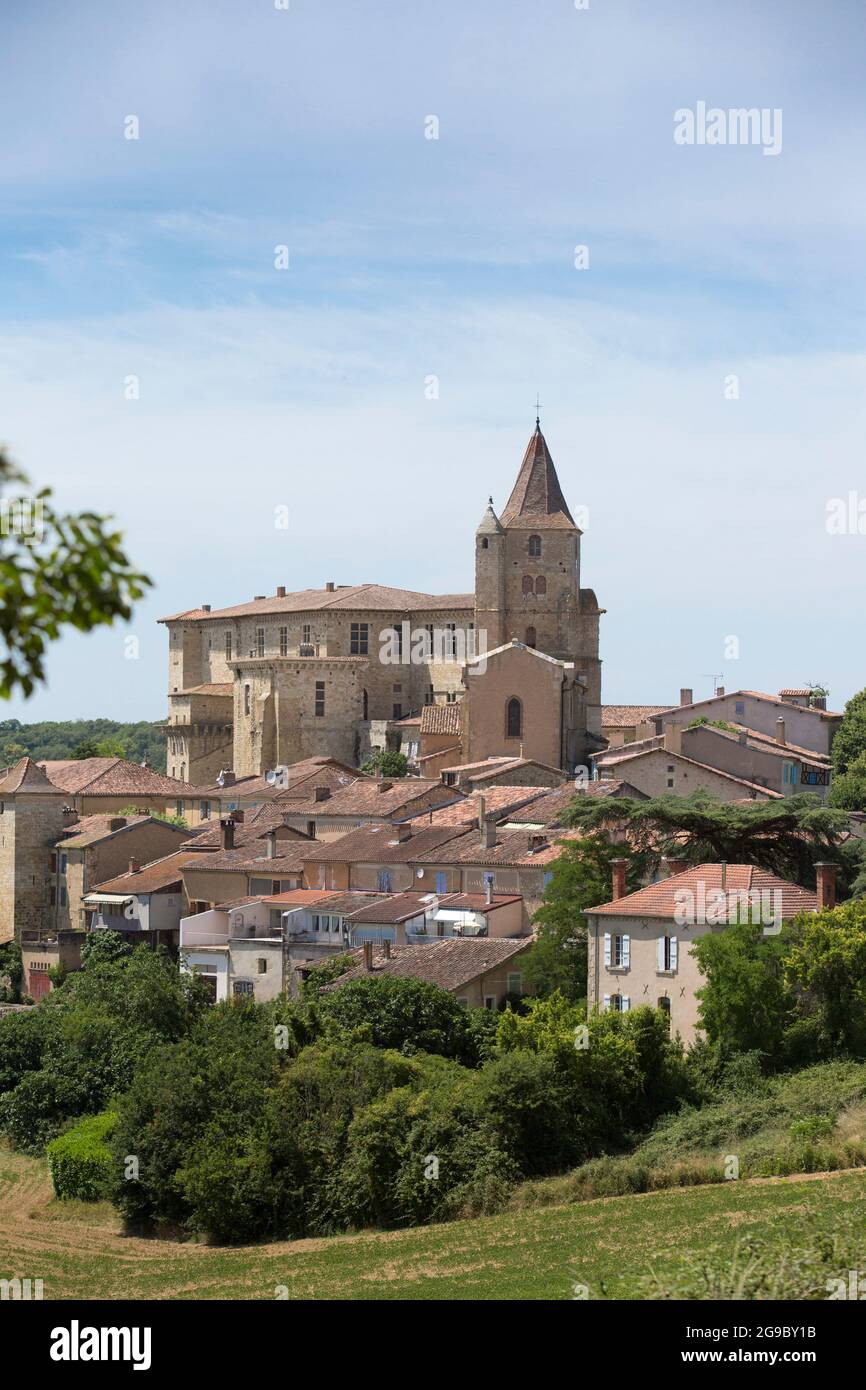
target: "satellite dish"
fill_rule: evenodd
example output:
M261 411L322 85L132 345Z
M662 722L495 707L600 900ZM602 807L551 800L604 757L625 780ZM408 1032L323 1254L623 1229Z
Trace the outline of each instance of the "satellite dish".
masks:
M275 770L268 770L265 775L265 779L268 785L273 786L276 782L277 778L277 774Z
M419 868L415 870L416 874L416 878L423 879L425 870L423 868Z

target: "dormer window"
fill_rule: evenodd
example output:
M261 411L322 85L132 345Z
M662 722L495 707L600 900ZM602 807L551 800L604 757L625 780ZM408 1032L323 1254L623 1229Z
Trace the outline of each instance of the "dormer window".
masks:
M530 556L536 557L541 555L542 551L541 538L537 535L530 535L528 545L528 552Z

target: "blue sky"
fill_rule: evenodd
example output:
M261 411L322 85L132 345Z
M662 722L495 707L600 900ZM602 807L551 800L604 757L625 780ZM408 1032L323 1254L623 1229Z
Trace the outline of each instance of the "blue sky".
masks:
M124 628L63 640L50 656L48 687L3 716L161 718L165 707L165 634L156 617L207 601L215 607L287 587L372 581L446 592L472 587L472 536L489 494L504 504L541 400L543 425L570 504L589 508L582 571L602 602L605 701L673 700L682 684L709 693L708 672L723 672L728 688L827 682L835 708L866 682L862 664L866 536L826 533L826 502L854 491L866 499L862 253L866 231L862 81L866 12L859 1L592 0L584 12L567 0L424 4L293 0L287 13L266 0L33 3L0 16L3 55L0 250L0 434L19 462L65 506L111 511L125 532L131 555L157 582L129 627L140 639L140 660L124 660ZM682 147L673 143L674 111L697 104L781 108L783 145L777 158L754 146ZM590 269L574 269L574 246L589 246ZM289 270L274 269L274 246L289 246ZM289 530L274 529L274 507L289 506ZM124 399L127 376L139 377L140 400ZM140 139L123 138L128 115L139 118ZM427 116L439 118L439 140L424 139ZM739 377L739 400L724 398L728 375ZM425 398L425 377L437 375L439 399ZM739 661L723 654L731 634L740 639Z

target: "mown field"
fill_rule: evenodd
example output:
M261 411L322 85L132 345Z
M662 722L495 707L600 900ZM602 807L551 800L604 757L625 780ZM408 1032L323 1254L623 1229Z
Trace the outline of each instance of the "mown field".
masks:
M866 1193L866 1171L681 1189L520 1211L433 1227L229 1249L125 1237L110 1205L59 1202L53 1198L45 1162L0 1149L0 1277L43 1278L46 1299L274 1299L279 1285L294 1299L570 1300L576 1285L586 1285L588 1298L780 1296L826 1298L825 1276L866 1261ZM747 1291L760 1262L771 1274L756 1293Z

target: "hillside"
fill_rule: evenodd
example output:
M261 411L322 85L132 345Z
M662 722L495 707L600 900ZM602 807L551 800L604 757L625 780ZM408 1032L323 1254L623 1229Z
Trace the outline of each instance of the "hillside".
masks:
M105 719L36 722L28 724L15 719L0 721L0 764L8 766L27 754L38 761L43 759L56 760L82 756L81 745L107 745L87 748L88 755L121 755L137 762L146 761L154 770L166 772L166 750L162 721L126 723Z
M231 1248L123 1236L111 1207L53 1200L45 1161L0 1150L0 1278L39 1268L47 1299L274 1299L280 1286L297 1300L535 1300L751 1297L827 1298L827 1279L866 1263L866 1238L856 1217L866 1196L866 1173L734 1183L526 1211L409 1230Z

